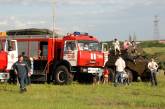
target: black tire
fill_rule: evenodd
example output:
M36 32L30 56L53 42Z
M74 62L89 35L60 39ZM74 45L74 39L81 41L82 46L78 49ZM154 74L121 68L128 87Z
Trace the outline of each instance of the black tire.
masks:
M50 84L51 82L51 74L49 74L51 73L47 74L47 83Z
M114 82L115 78L115 71L111 68L109 68L109 80L110 82Z
M67 68L68 67L63 66L59 66L56 70L54 74L54 83L59 85L70 84L73 80L73 75L70 73L69 72Z
M133 79L133 74L131 70L127 69L126 70L126 71L128 75L128 81L131 82L132 82L134 78Z

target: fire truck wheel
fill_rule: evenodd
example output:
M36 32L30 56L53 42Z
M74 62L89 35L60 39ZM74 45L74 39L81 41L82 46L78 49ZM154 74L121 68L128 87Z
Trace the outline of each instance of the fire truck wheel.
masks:
M54 78L55 82L54 80L55 84L63 85L64 84L70 84L71 83L73 79L73 75L70 73L69 73L68 69L64 66L59 66L56 70L55 75L54 73Z

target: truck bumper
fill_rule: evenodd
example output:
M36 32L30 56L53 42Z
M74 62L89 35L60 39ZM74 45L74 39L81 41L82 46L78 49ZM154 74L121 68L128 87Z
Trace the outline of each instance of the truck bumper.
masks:
M9 79L10 76L9 73L5 72L0 72L0 82L4 82Z

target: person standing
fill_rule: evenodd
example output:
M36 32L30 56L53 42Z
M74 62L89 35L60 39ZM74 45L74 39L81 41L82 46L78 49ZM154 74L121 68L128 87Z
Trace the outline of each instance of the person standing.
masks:
M136 54L137 52L137 46L135 41L132 41L131 43L132 49L132 53Z
M13 66L13 68L18 78L18 79L20 86L20 91L21 93L27 91L26 86L27 73L28 73L30 69L29 68L27 64L27 62L26 64L23 60L23 56L21 55L19 55L18 60Z
M129 41L125 40L123 44L124 51L125 49L127 51L131 44Z
M108 83L109 82L108 78L109 80L109 73L110 73L107 67L105 67L103 73L103 84Z
M115 63L116 69L115 82L114 86L115 85L116 87L119 82L119 78L121 81L122 82L123 82L121 78L121 76L124 72L126 66L125 61L121 58L123 57L119 56Z
M116 55L118 50L119 54L120 54L120 45L119 41L115 38L113 44L115 52L115 56Z
M151 75L150 74L151 83L152 87L153 85L157 86L157 80L156 75L158 67L158 65L153 58L152 58L150 62L148 63L148 67L150 71Z
M103 70L101 69L99 70L98 71L98 83L99 85L101 81L102 82Z

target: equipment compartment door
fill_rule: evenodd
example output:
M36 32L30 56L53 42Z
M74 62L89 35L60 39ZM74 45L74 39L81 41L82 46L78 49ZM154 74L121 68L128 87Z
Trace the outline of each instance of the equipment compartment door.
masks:
M77 45L76 41L67 41L65 42L64 51L64 55L63 59L68 61L68 63L69 61L72 66L77 66L77 58L78 52Z

